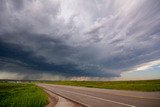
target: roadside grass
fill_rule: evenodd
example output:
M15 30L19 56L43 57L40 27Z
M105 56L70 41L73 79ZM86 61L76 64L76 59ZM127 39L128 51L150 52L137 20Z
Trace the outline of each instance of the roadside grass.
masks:
M44 91L42 90L35 85L34 84L20 83L0 83L0 107L44 107L48 102L48 98Z
M78 86L85 87L98 88L109 89L124 90L142 91L149 91L147 92L156 91L160 91L160 80L141 80L137 81L106 81L108 82L102 81L60 81L48 82L46 83L52 84L63 85Z

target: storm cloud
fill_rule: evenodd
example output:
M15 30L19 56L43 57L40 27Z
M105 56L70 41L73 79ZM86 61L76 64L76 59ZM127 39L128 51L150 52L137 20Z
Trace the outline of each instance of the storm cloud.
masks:
M37 75L43 74L61 76L65 78L91 77L91 78L95 77L106 78L119 77L122 72L129 71L136 68L137 66L154 61L160 60L160 0L85 0L14 0L0 0L0 72L15 73L19 75L23 75L23 79L38 79L42 77ZM30 78L31 74L33 78Z

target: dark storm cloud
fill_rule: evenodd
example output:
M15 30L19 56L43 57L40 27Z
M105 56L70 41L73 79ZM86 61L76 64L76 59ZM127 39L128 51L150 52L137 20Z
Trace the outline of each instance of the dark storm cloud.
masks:
M49 0L44 1L38 0L0 0L0 70L9 72L25 74L25 79L31 75L45 73L55 75L60 75L66 77L117 77L124 71L130 70L137 66L147 62L158 60L160 52L160 10L159 6L160 4L159 0L133 0L124 1L122 0L100 0L96 1L88 0L67 1Z
M73 76L85 76L83 75L92 76L90 77L99 75L100 77L104 76L103 72L102 74L92 73L93 71L88 72L88 71L83 70L80 68L78 68L76 64L72 63L64 63L66 62L60 63L49 62L42 56L35 56L36 53L34 51L22 48L29 48L31 47L26 47L21 44L22 45L18 45L14 43L7 43L3 41L2 40L0 45L1 53L0 52L1 59L0 63L1 62L0 66L1 70L4 70L9 71L22 73L25 72L32 73L34 74L36 70L36 73L41 73L45 71L47 73L51 73L68 77ZM40 50L45 50L46 48L50 50L49 51L50 53L54 53L56 58L60 58L61 59L60 57L65 58L65 56L68 56L74 52L69 51L72 49L61 43L61 41L59 40L48 38L47 35L36 35L38 38L31 37L35 35L28 34L27 37L28 38L32 39L30 40L24 39L28 41L33 41L39 43L40 47ZM10 34L6 34L4 35L0 35L2 38ZM113 74L109 74L109 72L106 76L110 76ZM50 42L53 42L54 44L55 45L51 45ZM18 34L13 34L12 32L12 35L20 35ZM18 38L18 36L14 36L17 38Z

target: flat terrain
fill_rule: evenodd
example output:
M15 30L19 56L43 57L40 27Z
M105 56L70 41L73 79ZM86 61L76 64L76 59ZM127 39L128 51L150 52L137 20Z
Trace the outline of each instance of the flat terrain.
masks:
M48 82L44 82L47 83L61 85L77 86L86 87L97 88L110 89L123 90L127 90L142 91L160 91L160 80L142 80L138 81L106 81L108 82L102 81L58 81Z
M91 107L160 107L160 92L146 92L128 91L116 90L104 89L90 88L71 86L58 85L48 84L37 84L38 86L43 88L44 89L63 97L80 103L86 106Z
M48 102L48 97L45 92L38 87L33 84L19 83L0 83L0 107L44 107Z

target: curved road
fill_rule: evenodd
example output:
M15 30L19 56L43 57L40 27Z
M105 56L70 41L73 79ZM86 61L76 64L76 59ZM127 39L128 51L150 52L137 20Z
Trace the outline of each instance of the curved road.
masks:
M88 107L160 107L160 92L144 92L128 91L112 90L106 89L88 88L83 87L67 86L60 85L44 84L37 84L38 86L43 88L44 89L56 94L65 98L75 101Z

